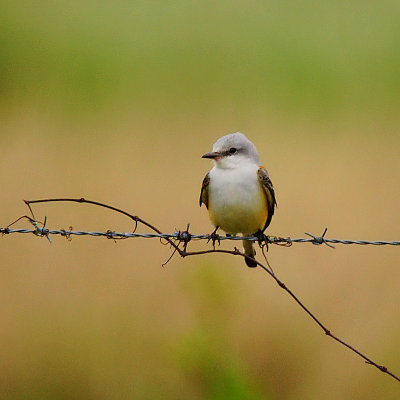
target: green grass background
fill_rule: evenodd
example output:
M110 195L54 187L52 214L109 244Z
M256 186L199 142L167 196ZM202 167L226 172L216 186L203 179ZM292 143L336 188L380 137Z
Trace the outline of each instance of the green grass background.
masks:
M149 108L149 104L202 107L209 110L230 102L242 110L265 105L293 113L328 114L339 111L351 112L396 112L400 97L399 56L400 38L400 7L396 1L336 2L289 1L213 2L181 1L138 1L32 2L3 0L0 5L1 85L5 100L56 102L75 113L83 107L91 110L132 101L138 109Z

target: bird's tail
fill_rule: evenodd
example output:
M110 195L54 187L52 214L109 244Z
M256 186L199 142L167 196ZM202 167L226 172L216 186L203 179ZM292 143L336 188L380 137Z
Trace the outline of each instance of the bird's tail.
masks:
M248 267L254 268L257 267L257 263L255 261L255 255L256 253L252 241L244 240L243 241L243 246L245 255L249 257L245 257L245 261Z

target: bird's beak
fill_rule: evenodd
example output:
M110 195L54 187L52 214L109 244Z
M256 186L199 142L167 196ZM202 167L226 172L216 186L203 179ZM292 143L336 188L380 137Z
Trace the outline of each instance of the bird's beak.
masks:
M205 154L201 157L204 158L211 159L215 159L220 157L223 155L219 152L210 152Z

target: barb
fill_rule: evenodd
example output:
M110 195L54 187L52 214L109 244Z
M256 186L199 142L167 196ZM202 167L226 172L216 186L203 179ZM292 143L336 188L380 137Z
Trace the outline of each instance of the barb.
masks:
M314 240L312 242L314 245L325 244L329 247L334 248L335 248L334 246L330 245L326 238L325 240L325 234L327 233L327 229L326 227L322 235L318 237L306 232L304 233L309 236Z
M60 235L70 239L72 235L82 236L87 235L98 237L103 236L109 239L121 239L138 237L163 239L173 248L173 252L165 264L177 253L182 257L218 253L228 254L248 258L245 254L239 251L236 247L232 250L215 249L215 243L224 240L247 240L258 241L262 249L269 243L289 246L293 243L311 243L315 245L325 244L332 248L331 243L366 245L389 245L400 246L400 241L373 241L329 239L325 238L327 230L326 228L321 236L316 236L306 233L311 238L297 238L266 236L260 239L260 237L220 236L216 234L216 230L210 235L196 235L189 233L189 224L184 232L179 231L172 234L162 233L159 229L140 218L120 209L101 203L82 198L78 199L64 198L60 199L53 199L25 201L33 217L24 216L19 218L11 224L4 228L0 228L0 234L7 235L15 233L32 233L38 236L45 236L50 240L49 235ZM35 203L56 202L65 201L97 205L128 216L135 224L134 232L122 233L109 230L105 232L94 232L66 230L51 230L46 228L47 217L42 224L36 220L31 205ZM263 251L267 265L263 265L258 261L251 259L261 268L283 289L322 330L328 336L362 358L367 364L371 365L400 382L400 378L390 371L386 367L375 362L357 349L332 333L300 299L276 275ZM213 249L198 251L187 251L188 243L193 239L213 240ZM36 229L13 229L9 227L25 217ZM136 233L138 222L149 228L156 233ZM38 224L44 225L41 229ZM183 248L179 247L183 242Z

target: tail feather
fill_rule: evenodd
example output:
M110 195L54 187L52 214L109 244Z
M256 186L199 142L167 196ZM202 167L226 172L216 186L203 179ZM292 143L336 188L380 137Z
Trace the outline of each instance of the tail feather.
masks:
M255 255L256 253L252 241L244 240L243 241L243 246L245 255L249 257L245 257L245 261L248 267L253 268L257 267L257 264L255 260Z

